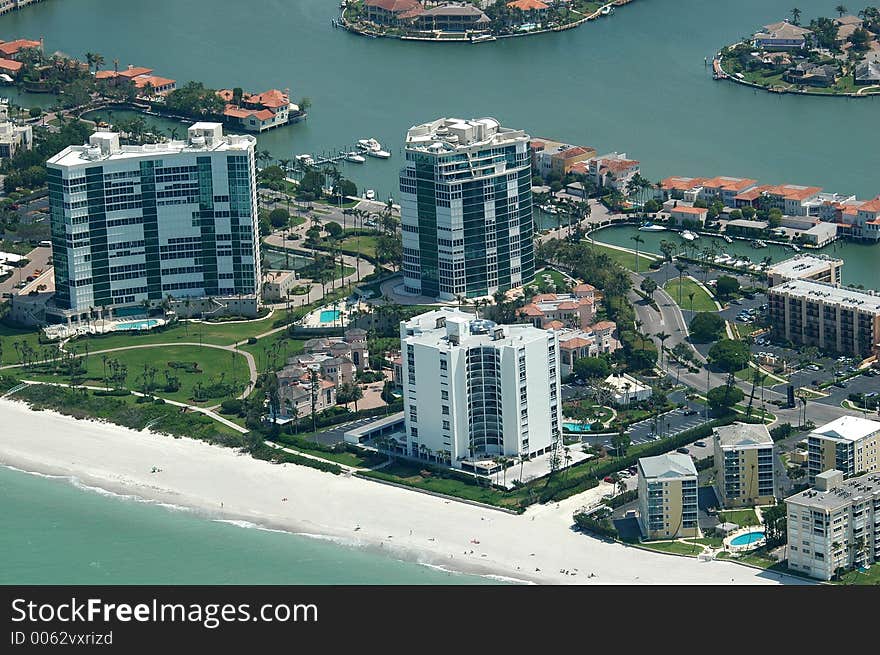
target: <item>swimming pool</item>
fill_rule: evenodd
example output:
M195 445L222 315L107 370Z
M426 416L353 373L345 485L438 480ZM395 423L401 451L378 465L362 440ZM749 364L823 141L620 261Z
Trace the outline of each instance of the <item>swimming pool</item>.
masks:
M321 310L319 318L320 322L325 323L330 323L335 321L339 319L340 314L340 310Z
M136 321L116 324L115 330L119 331L149 330L159 324L159 321L154 319L147 319L149 320Z
M746 546L751 545L759 541L765 537L765 531L752 531L734 537L730 542L730 546Z
M567 422L563 422L563 428L571 432L587 432L591 431L591 425L588 423L583 425L579 423Z

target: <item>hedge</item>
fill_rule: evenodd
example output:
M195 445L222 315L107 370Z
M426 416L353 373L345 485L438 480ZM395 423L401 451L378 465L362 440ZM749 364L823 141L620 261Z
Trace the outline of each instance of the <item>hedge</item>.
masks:
M632 502L638 498L638 489L632 489L608 499L603 500L603 503L612 508L616 508Z

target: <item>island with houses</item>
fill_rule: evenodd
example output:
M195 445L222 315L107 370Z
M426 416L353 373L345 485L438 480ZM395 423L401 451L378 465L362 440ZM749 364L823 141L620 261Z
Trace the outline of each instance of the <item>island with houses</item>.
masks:
M775 92L830 96L863 97L880 94L880 10L869 6L853 15L840 4L835 18L819 17L802 26L800 10L794 9L788 19L764 26L750 37L725 48L716 55L712 64L713 77Z
M504 38L572 29L592 20L613 14L615 6L627 4L633 0L462 0L454 1L432 0L343 0L340 6L341 17L332 21L333 25L370 38L387 37L409 40L480 43Z

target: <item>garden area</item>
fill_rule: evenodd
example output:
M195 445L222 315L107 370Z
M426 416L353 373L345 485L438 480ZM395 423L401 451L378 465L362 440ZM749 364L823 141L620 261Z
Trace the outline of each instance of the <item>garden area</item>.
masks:
M753 509L749 508L748 509L730 510L719 511L718 516L720 521L725 522L734 523L742 527L756 526L760 525L757 515Z
M693 278L683 277L680 282L679 279L671 279L664 285L664 289L682 309L686 309L693 312L714 312L718 311L718 307L710 294L705 291Z

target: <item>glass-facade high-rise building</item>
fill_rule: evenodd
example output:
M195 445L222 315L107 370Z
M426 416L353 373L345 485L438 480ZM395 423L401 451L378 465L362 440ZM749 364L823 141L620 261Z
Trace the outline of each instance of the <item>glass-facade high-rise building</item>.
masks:
M224 135L219 123L197 123L189 128L187 140L140 146L120 146L118 133L99 132L92 135L88 146L70 146L47 161L56 293L54 305L67 314L94 309L161 303L166 297L187 298L253 296L259 293L260 270L254 154L255 140L252 136Z
M400 175L404 289L408 293L450 300L459 296L478 297L520 286L534 276L533 227L529 136L522 131L504 128L493 118L469 120L444 118L409 129L406 139L406 164Z

